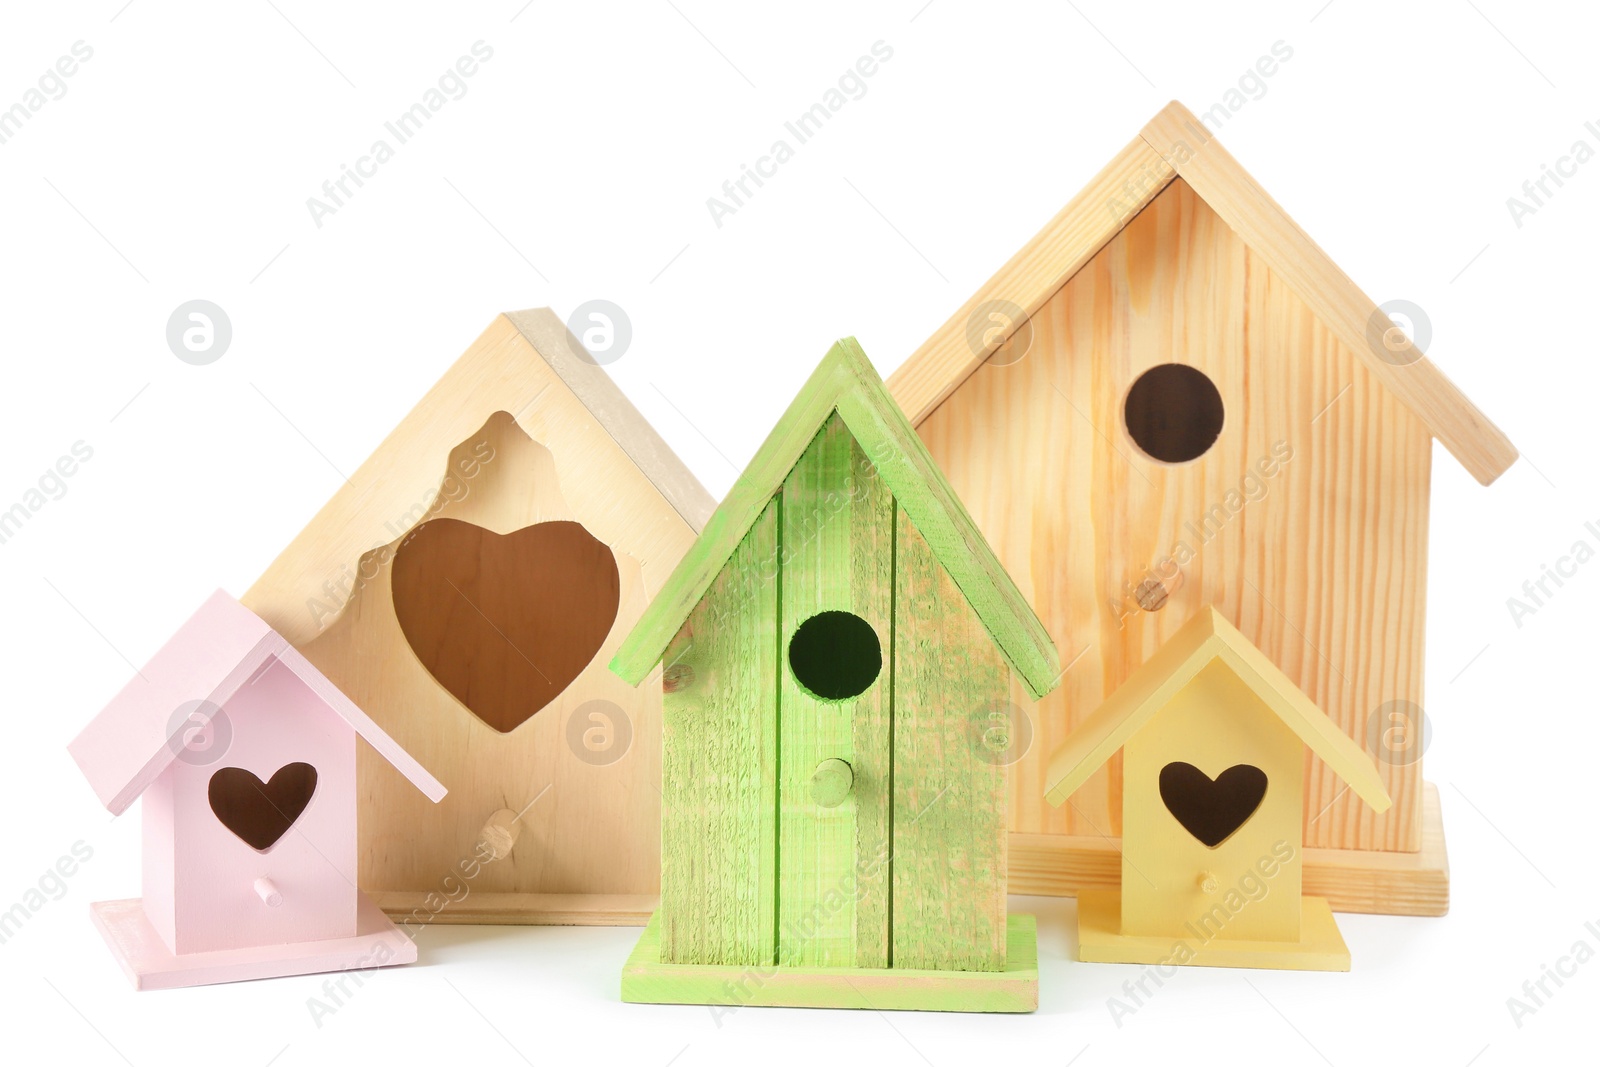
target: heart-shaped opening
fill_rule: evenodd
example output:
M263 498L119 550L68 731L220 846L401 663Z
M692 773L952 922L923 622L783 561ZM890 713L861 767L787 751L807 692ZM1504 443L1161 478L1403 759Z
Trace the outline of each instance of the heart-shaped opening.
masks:
M251 771L235 767L221 768L210 779L208 793L212 810L221 823L248 845L259 852L265 852L275 845L298 819L310 802L317 787L317 771L304 761L283 765L265 784Z
M1267 775L1260 769L1248 764L1235 765L1224 771L1214 780L1196 767L1186 762L1172 762L1161 769L1159 776L1159 791L1166 808L1190 834L1210 848L1218 847L1243 825L1260 806L1267 788Z
M514 730L561 694L591 663L613 627L621 598L617 561L611 549L575 521L542 522L503 536L462 520L439 518L421 524L402 542L394 556L391 579L394 609L408 644L429 673L479 719L502 734Z

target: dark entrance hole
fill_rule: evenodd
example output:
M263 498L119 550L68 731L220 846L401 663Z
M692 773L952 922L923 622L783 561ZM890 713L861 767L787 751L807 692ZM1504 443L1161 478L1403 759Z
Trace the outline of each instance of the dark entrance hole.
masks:
M1187 462L1203 455L1215 442L1223 427L1224 411L1222 399L1214 383L1200 370L1187 365L1168 363L1148 369L1135 381L1126 398L1124 407L1125 425L1138 447L1154 459L1171 463Z
M865 619L848 611L826 611L806 619L796 630L789 643L790 666L798 682L813 695L828 700L848 699L863 693L875 680L883 668L881 646L875 630Z
M1213 779L1191 764L1182 761L1166 764L1159 773L1158 788L1164 804L1181 825L1194 837L1210 848L1217 848L1245 823L1255 812L1264 798L1268 783L1267 776L1259 768L1246 764L1232 766Z
M208 789L209 802L218 820L253 849L263 853L277 843L306 809L315 793L318 775L314 767L304 762L295 762L283 766L264 783L253 773L242 768L228 767L218 770L210 779Z

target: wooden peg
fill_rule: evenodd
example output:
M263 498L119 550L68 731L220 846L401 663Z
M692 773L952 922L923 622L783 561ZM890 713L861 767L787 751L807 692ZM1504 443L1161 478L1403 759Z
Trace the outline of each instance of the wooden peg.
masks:
M813 775L810 784L811 797L822 808L832 808L841 804L851 791L853 784L853 769L847 761L835 757L821 761Z
M253 888L262 901L269 907L275 908L283 905L283 897L280 891L273 881L263 876L257 878L253 884Z
M511 853L522 831L522 824L517 814L509 809L502 808L491 815L480 831L479 844L488 850L492 860L497 861L507 858Z

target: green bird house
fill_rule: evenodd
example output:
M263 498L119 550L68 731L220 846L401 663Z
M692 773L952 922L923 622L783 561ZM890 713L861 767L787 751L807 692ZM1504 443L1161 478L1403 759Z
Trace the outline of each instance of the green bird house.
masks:
M776 1005L1027 1012L1037 1006L1036 936L1032 916L1007 916L1006 770L1025 744L1026 716L1010 699L1012 671L1035 700L1053 688L1060 672L1056 649L857 344L848 338L831 349L625 641L610 666L631 685L659 672L663 693L662 902L623 973L623 1000L635 1002Z

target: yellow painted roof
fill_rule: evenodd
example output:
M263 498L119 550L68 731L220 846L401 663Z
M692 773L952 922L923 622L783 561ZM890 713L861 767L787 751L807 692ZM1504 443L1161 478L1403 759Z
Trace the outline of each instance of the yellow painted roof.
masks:
M1051 758L1046 776L1048 801L1058 807L1207 665L1220 659L1306 744L1378 813L1387 810L1392 802L1370 757L1248 639L1212 607L1206 607L1141 666L1075 730Z

